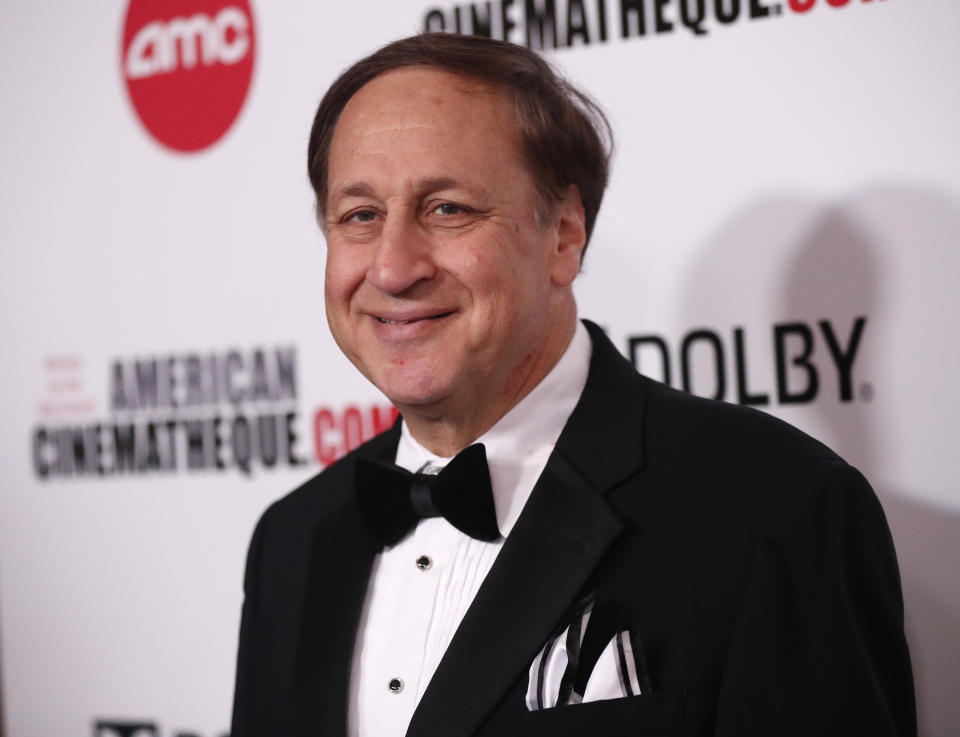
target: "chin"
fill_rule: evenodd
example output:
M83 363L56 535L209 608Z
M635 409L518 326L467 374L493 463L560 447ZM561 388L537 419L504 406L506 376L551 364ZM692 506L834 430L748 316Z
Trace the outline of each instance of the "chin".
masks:
M414 375L402 376L379 377L380 381L374 381L379 390L396 406L416 407L436 404L450 395L452 387L449 382L439 382L433 377L417 371Z

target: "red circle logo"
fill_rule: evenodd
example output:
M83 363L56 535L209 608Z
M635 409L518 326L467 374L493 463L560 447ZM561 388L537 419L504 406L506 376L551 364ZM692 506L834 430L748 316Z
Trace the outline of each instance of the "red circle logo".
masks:
M195 152L210 146L224 135L234 122L245 100L251 81L255 48L253 19L248 0L130 0L124 24L121 65L129 95L140 120L154 138L167 147L182 152Z

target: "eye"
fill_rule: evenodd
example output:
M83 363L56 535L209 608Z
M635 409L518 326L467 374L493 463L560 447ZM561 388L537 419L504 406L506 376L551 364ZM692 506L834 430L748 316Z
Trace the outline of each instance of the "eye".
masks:
M343 219L347 222L356 222L365 223L373 221L377 215L373 210L362 209L350 213Z
M435 207L433 211L436 214L448 216L461 214L466 212L466 208L460 205L453 203L445 202Z

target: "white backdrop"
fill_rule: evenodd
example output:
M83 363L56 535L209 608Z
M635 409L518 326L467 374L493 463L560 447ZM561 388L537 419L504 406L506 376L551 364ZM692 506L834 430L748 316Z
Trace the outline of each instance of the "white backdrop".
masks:
M199 0L67 2L3 3L0 27L2 315L4 411L0 449L0 688L6 737L224 735L228 730L244 556L249 535L262 508L389 420L389 406L340 356L326 331L322 300L324 245L314 222L304 163L308 127L319 97L341 68L384 42L442 22L447 31L491 15L493 33L524 44L530 20L522 0L467 4L406 0L353 3ZM661 347L669 358L671 382L699 393L755 403L826 441L870 477L887 511L901 562L922 735L952 737L960 731L960 584L960 494L956 482L960 294L953 286L960 272L960 2L940 0L707 0L699 23L697 0L667 0L658 19L651 2L555 0L559 47L545 52L609 111L617 139L614 174L577 290L581 314L595 319L653 377L666 378ZM154 48L130 65L132 38L148 24ZM190 59L172 30L203 37ZM569 40L568 16L587 30ZM170 26L200 14L210 22Z

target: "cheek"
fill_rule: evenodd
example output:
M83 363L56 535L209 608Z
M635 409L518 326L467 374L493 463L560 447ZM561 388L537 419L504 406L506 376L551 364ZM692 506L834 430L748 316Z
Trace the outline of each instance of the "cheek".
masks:
M328 307L342 307L362 282L365 271L363 265L356 256L360 254L351 254L349 250L335 247L328 247L325 271L324 292Z
M449 265L451 273L459 275L459 280L477 296L484 296L488 298L509 297L509 293L516 290L523 274L529 271L529 266L525 262L528 255L518 240L504 235L499 235L489 239L478 246L451 252L452 260Z

